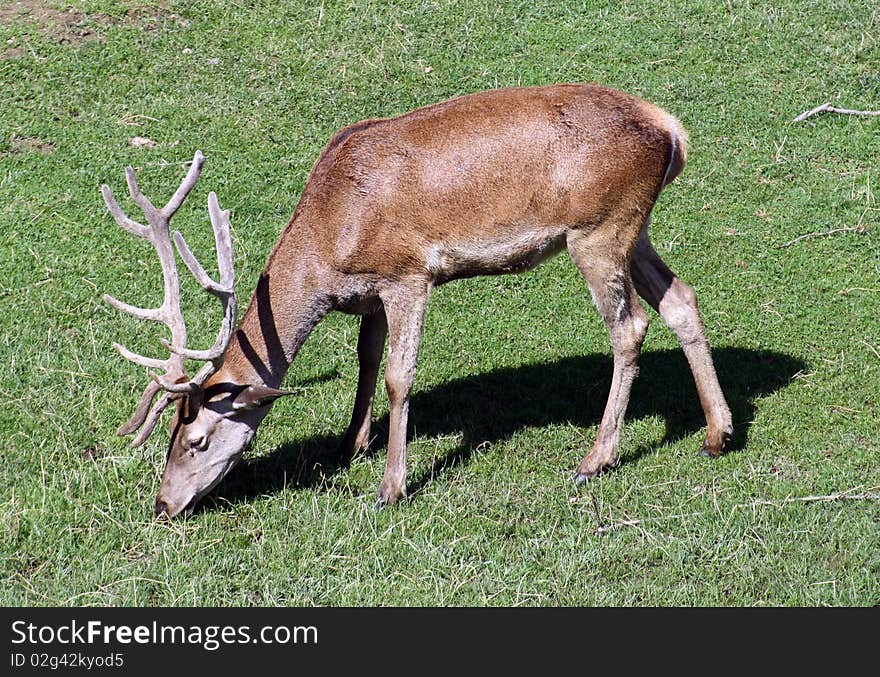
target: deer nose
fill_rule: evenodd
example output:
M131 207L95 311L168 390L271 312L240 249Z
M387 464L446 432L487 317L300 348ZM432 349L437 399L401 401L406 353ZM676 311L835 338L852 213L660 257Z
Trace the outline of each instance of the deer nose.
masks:
M166 516L167 518L168 512L168 507L166 502L158 498L155 503L155 514L157 517Z

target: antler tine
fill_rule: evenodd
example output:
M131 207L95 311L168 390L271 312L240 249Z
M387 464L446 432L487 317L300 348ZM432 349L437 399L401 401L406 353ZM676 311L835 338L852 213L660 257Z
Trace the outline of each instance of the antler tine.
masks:
M223 308L223 318L220 330L213 346L206 350L192 350L162 341L172 352L193 359L213 362L213 370L208 369L209 365L205 365L193 381L200 384L220 366L232 335L237 314L237 300L234 289L235 280L231 240L229 210L221 210L215 192L210 192L208 199L208 206L215 238L218 264L221 279L219 283L210 278L196 258L180 233L175 231L173 238L178 251L186 266L204 289L218 298Z
M222 297L234 292L234 273L231 234L230 214L229 210L221 210L215 193L211 191L208 198L208 207L214 233L220 279L219 284L211 279L193 254L179 230L174 232L173 238L178 251L186 266L204 289L210 293Z
M157 369L163 369L168 370L170 361L153 358L143 356L128 349L123 345L113 341L113 346L123 357L132 362L141 366Z
M180 255L188 269L203 288L210 293L219 296L229 293L229 289L211 279L195 257L180 231L175 231L172 237Z
M174 393L166 392L156 403L146 416L144 416L143 426L139 433L131 442L131 447L137 447L143 444L149 436L156 425L162 412L173 400L178 399L181 395ZM147 386L148 390L152 388L152 383Z
M125 214L115 199L109 186L105 184L101 186L101 191L105 202L111 214L119 225L128 232L140 238L150 240L151 229L133 220Z
M136 307L121 301L107 294L101 295L105 302L122 312L126 313L140 319L145 319L157 321L163 321L164 317L161 308L155 309L148 309Z
M155 227L154 221L157 210L150 200L142 194L137 183L134 169L130 166L125 168L126 180L130 194L133 200L141 209L147 217L148 221Z
M221 284L230 290L234 289L234 272L231 236L230 210L221 210L216 194L211 190L208 197L209 214L211 219L214 232L217 252L218 266L221 278Z
M200 172L205 161L205 157L200 150L196 150L189 171L179 187L167 204L160 211L166 218L170 218L177 210L194 187L199 178Z
M122 425L117 431L119 436L130 434L139 428L144 422L148 415L152 403L156 395L161 389L161 385L153 381L151 381L144 391L134 413L127 422Z

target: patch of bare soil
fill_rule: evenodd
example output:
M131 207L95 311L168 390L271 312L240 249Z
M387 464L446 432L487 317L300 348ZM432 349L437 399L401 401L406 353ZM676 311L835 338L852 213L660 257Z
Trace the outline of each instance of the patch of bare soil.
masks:
M42 154L48 154L54 152L56 147L53 143L34 137L25 137L13 135L11 139L11 144L14 150L21 151L25 151L38 152Z
M84 14L71 9L62 10L47 3L43 0L15 0L11 2L4 0L0 0L0 22L9 22L18 21L37 26L39 32L63 43L77 46L85 41L97 39L98 35L94 29L85 25L86 18ZM8 52L22 52L22 47L17 47L4 54L4 58L11 58Z
M122 18L116 18L101 14L86 15L71 8L63 9L46 0L0 0L0 23L8 23L17 22L36 27L40 34L58 43L78 47L89 41L103 40L103 36L98 32L102 26L133 26L145 31L153 31L169 23L185 29L189 21L169 12L162 6L146 8L140 6L127 9ZM0 60L20 57L26 52L23 44L14 44L0 55Z

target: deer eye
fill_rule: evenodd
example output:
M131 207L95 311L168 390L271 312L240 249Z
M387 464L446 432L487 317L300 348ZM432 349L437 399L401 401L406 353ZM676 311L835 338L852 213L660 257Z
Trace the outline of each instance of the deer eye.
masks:
M191 452L203 451L207 449L208 445L208 435L196 435L188 439L188 447Z

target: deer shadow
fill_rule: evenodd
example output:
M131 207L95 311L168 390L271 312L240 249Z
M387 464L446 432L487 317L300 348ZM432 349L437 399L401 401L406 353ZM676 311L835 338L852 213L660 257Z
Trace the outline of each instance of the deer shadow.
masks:
M410 497L443 472L467 461L483 446L505 440L521 429L567 423L584 428L598 425L605 406L612 369L611 356L589 355L499 369L443 383L425 391L417 392L411 397L409 439L414 428L422 438L454 434L462 436L457 447L415 476L407 478ZM199 504L202 510L212 510L212 504L241 502L290 488L313 488L347 467L337 453L344 429L337 435L323 435L286 442L266 456L244 460L212 493L210 499ZM665 422L665 436L656 446L674 442L696 433L706 425L687 362L680 350L645 351L640 358L640 374L634 385L627 413L628 420L660 415ZM786 386L797 373L808 368L805 362L778 352L738 348L719 348L712 351L720 383L732 412L735 431L725 453L737 452L746 445L749 427L754 419L756 400ZM388 414L373 422L371 453L384 449L388 428ZM653 446L633 450L621 449L621 463L630 463L652 450Z

